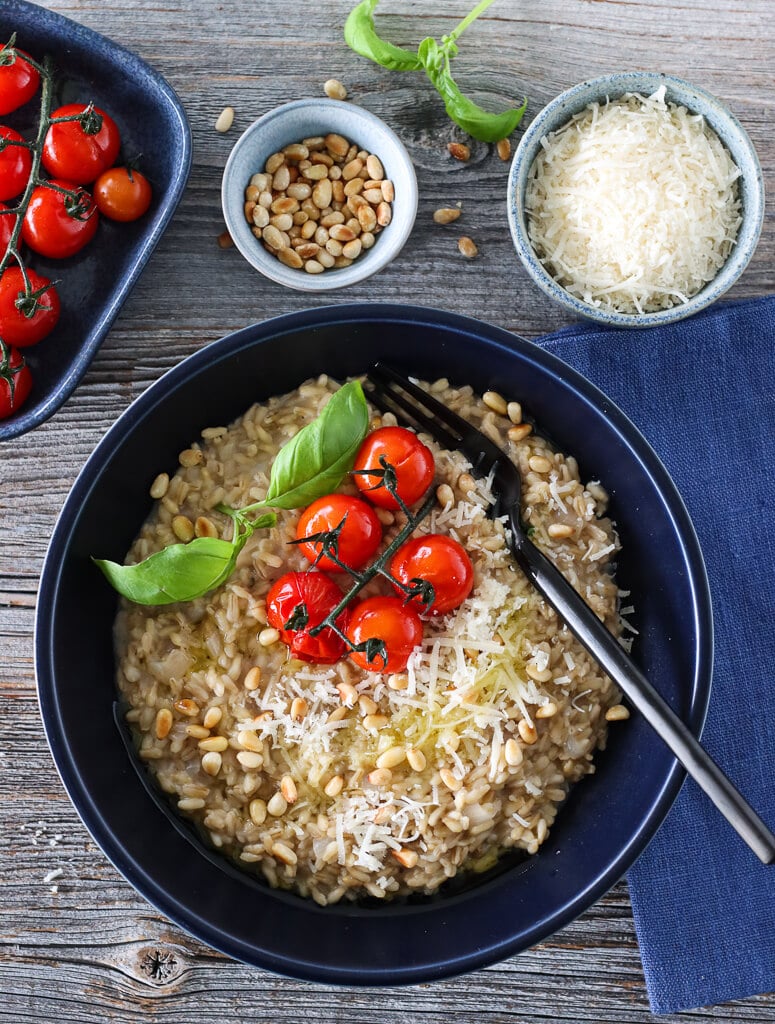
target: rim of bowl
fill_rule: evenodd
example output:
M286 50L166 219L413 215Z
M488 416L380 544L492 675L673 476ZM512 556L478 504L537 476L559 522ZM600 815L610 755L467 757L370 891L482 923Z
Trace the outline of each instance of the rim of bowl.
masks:
M659 72L615 72L583 81L562 92L542 108L525 131L513 157L508 180L507 207L509 226L516 252L534 283L549 297L580 317L618 327L648 327L672 323L698 312L713 303L735 283L747 267L761 234L764 218L764 186L760 161L748 133L732 111L710 92L681 78ZM524 187L542 137L558 128L590 103L620 96L628 92L639 92L649 95L663 85L667 87L668 100L685 105L693 113L692 98L699 99L712 113L701 111L706 121L735 160L740 171L742 219L735 245L717 275L685 303L668 309L639 314L631 314L599 309L572 295L553 279L541 263L529 239L524 203ZM545 122L561 109L568 115L557 127L546 129ZM747 170L736 156L742 156L748 164Z
M275 282L300 291L311 292L331 291L365 280L389 264L401 251L410 235L415 223L419 199L416 175L409 153L400 138L381 118L362 107L339 100L306 97L286 103L272 109L251 123L234 143L223 171L221 191L221 201L225 222L234 243L244 258L258 271ZM338 269L334 275L328 271L315 275L287 267L266 253L252 235L248 238L243 228L245 218L241 215L242 199L239 212L232 209L234 194L241 195L245 186L234 181L235 167L240 151L271 124L281 123L289 115L302 110L314 110L324 128L328 112L359 120L379 133L391 150L391 156L401 167L407 178L408 190L397 193L392 205L394 216L376 244L349 267ZM400 218L395 217L396 203L399 203ZM342 132L347 130L335 127L328 130ZM383 153L377 153L384 165Z
M625 846L608 856L591 881L564 904L525 927L516 927L509 936L493 936L489 945L468 949L453 960L429 960L380 969L370 966L323 967L307 959L296 959L245 943L170 894L143 864L126 854L119 835L106 825L67 745L57 694L50 627L67 548L81 509L98 483L106 458L173 392L185 385L191 376L206 372L213 359L229 359L275 336L325 324L384 321L440 326L539 365L549 375L576 392L582 401L601 409L615 433L625 441L648 478L660 491L669 521L679 537L693 597L694 671L686 719L697 735L701 733L710 700L713 657L713 628L709 587L699 541L682 498L661 460L632 421L590 381L549 351L483 321L426 307L385 303L358 303L326 306L278 316L228 334L183 360L150 386L119 417L88 458L66 500L55 526L43 566L35 629L35 664L38 698L47 739L63 784L89 832L112 863L147 901L189 933L228 956L291 977L328 983L368 986L428 982L484 967L533 945L568 924L612 887L645 849L669 811L686 774L675 758L650 799L650 807ZM407 917L423 912L423 907L399 907L397 912ZM346 919L358 913L351 908L343 908ZM311 913L327 912L312 902Z

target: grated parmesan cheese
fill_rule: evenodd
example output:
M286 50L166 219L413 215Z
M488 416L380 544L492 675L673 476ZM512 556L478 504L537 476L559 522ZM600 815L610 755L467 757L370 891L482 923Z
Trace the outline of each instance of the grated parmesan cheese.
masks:
M648 98L634 93L604 104L593 103L558 130L541 139L542 149L530 170L526 194L529 238L544 267L570 294L595 307L632 314L667 309L685 302L718 274L734 244L741 221L737 182L740 172L726 149L704 118L666 100L664 86Z

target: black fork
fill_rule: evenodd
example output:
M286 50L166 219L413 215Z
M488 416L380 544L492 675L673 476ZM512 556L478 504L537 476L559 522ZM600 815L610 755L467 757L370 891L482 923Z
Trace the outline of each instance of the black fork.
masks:
M368 374L366 392L368 398L380 409L391 412L401 421L415 429L427 432L448 450L460 450L472 464L472 474L482 477L492 476L492 490L497 496L495 513L509 515L511 549L518 564L537 590L557 612L569 629L603 669L617 684L741 837L765 864L775 863L775 836L719 768L688 728L663 699L597 616L560 572L540 551L527 536L520 517L521 476L517 468L500 447L413 382L382 363L377 363Z

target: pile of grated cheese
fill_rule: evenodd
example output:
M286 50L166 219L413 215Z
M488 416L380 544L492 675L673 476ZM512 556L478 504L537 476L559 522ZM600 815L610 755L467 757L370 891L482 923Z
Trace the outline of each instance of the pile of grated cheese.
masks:
M702 117L665 100L664 86L649 97L629 93L618 100L592 104L557 131L541 139L542 149L531 168L526 193L529 238L539 258L553 278L571 294L594 307L632 314L666 309L685 302L718 274L734 244L741 221L737 182L740 172L726 148Z

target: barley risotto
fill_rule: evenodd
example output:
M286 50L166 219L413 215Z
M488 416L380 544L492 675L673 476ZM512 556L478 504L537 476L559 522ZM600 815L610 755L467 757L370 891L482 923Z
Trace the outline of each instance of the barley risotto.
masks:
M331 665L295 661L267 620L266 595L283 572L310 568L294 540L301 510L279 511L276 527L254 532L242 550L231 578L216 590L191 602L148 608L122 601L116 624L118 680L141 757L180 812L196 821L216 847L276 885L329 905L343 899L431 893L461 870L485 871L508 848L534 853L544 841L570 785L595 770L592 755L605 745L607 722L627 717L619 692L526 581L506 547L504 522L486 516L492 497L485 480L475 480L464 457L420 435L434 454L436 504L416 533L446 533L464 545L474 568L471 596L448 614L424 617L424 638L402 672L366 672L346 657ZM605 512L607 496L598 482L582 484L575 458L554 451L522 418L519 403L440 380L429 386L444 402L506 448L523 473L523 518L535 542L554 560L614 633L623 631L621 596L611 571L619 540ZM211 426L181 457L176 475L157 477L150 490L157 503L128 554L129 564L190 536L231 536L232 521L215 506L242 507L265 498L273 460L281 446L318 415L338 386L324 375L281 397L254 406L231 426ZM377 509L388 543L400 530L404 513ZM379 577L369 584L364 595L393 593ZM371 410L371 428L396 422ZM338 490L356 493L348 481Z

